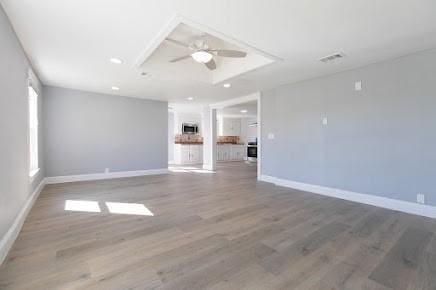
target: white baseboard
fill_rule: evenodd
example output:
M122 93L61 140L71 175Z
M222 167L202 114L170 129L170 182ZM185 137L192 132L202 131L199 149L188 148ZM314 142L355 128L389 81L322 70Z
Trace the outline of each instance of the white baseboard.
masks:
M436 218L436 207L410 202L372 195L359 193L338 189L304 183L288 180L266 175L260 175L257 180L268 182L280 186L287 187L299 190L318 194L356 202L375 206L408 213L432 218Z
M45 180L43 179L33 192L28 198L23 207L15 219L12 225L7 232L0 241L0 265L2 264L12 246L16 239L23 225L25 220L33 205L45 185Z
M166 174L169 172L168 168L164 168L160 169L141 170L133 171L125 171L119 172L99 173L93 174L75 175L63 176L45 177L45 183L48 184L64 183L69 182L85 181L98 180L109 179L127 177L141 176L150 175L155 175Z

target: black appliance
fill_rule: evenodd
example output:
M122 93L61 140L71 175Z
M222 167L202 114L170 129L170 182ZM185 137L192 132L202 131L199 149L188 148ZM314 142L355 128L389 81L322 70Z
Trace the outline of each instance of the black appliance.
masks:
M183 123L182 126L182 134L198 134L199 130L198 131L198 126L197 124L187 123Z
M252 158L257 158L257 145L250 145L251 142L250 141L247 147L247 157Z

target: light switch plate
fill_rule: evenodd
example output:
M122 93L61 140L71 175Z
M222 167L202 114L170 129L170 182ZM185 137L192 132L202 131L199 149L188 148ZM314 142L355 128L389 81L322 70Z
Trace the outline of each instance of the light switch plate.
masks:
M359 81L355 82L355 91L361 91L362 89L362 81Z
M322 124L325 125L329 124L328 123L328 121L327 117L324 117L322 120Z
M268 133L268 138L269 140L273 140L275 137L273 133Z

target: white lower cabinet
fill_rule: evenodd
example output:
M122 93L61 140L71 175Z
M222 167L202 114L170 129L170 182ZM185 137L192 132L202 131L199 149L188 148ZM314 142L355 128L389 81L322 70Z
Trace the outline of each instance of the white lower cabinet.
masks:
M178 164L191 164L202 163L203 161L203 155L202 157L203 149L203 145L185 144L175 144L175 163Z
M231 145L231 160L243 160L244 158L244 145Z
M202 163L202 145L189 145L189 159L186 160L190 162L188 163Z
M174 150L175 164L198 164L203 162L203 145L185 144L175 144ZM233 161L244 160L244 150L245 146L238 144L217 144L217 161Z
M234 144L218 144L217 147L217 160L220 161L230 161L243 160L244 158L244 145Z

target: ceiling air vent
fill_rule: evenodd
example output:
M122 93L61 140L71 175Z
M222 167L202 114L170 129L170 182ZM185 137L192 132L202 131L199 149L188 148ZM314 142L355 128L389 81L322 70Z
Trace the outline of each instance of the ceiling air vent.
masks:
M345 57L345 54L343 53L337 53L330 55L322 58L318 60L325 63L339 59Z

